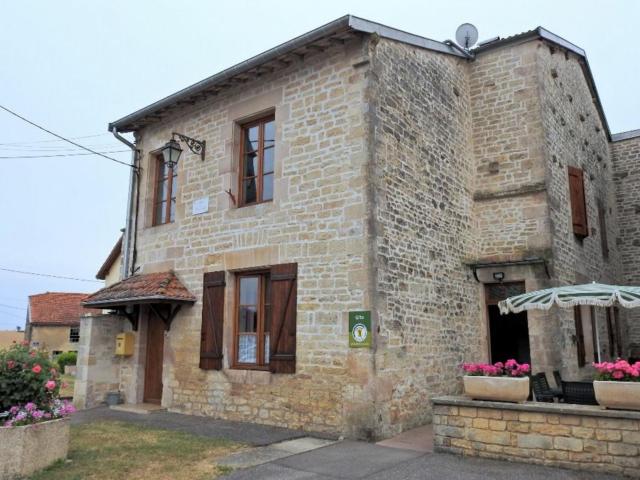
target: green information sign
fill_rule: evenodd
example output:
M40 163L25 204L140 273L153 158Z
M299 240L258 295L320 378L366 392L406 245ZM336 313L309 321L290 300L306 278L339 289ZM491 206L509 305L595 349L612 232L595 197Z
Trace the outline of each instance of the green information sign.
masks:
M371 328L371 311L354 311L349 313L349 346L352 348L370 348L371 346L372 333Z

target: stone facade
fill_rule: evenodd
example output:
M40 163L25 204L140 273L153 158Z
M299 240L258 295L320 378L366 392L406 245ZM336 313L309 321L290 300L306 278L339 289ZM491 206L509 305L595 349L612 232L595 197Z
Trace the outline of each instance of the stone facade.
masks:
M615 239L620 252L620 259L623 266L622 283L633 285L640 285L640 159L640 132L636 132L636 136L623 140L612 142L611 147L615 182L616 204L620 225L619 236ZM631 310L626 312L628 320L628 332L630 344L630 354L635 357L640 357L640 310Z
M623 231L619 233L612 158L605 130L578 55L536 38L480 51L473 60L374 35L361 35L249 80L225 88L212 97L187 105L136 131L137 147L141 150L140 208L136 216L136 265L144 273L173 270L199 301L181 310L165 334L162 403L169 410L370 438L385 437L431 420L429 398L460 390L458 365L464 361L488 360L488 317L483 291L499 270L508 282L524 282L527 290L587 281L620 282ZM236 273L283 263L298 264L296 374L280 374L231 368ZM238 208L240 124L272 112L276 123L274 201ZM590 371L577 368L572 312L529 312L528 323L532 363L535 371L561 370L565 376L586 376ZM152 226L155 156L174 131L206 141L206 158L184 152L179 162L175 222ZM226 271L222 371L206 371L199 368L203 273ZM573 235L568 188L567 164L584 168L590 235L581 242ZM120 367L119 380L128 402L140 401L144 372L145 321L136 335L136 355ZM348 311L371 309L374 339L371 350L348 348ZM545 260L549 274L542 263L484 269L475 280L469 263L518 261L534 256ZM608 257L601 250L598 203L605 209L609 244ZM205 198L210 202L207 212L192 216L192 202ZM600 337L606 338L604 315L599 313Z
M50 353L55 352L59 352L78 351L79 342L70 342L70 329L80 327L59 326L30 325L29 331L30 333L29 338L32 346L36 346L46 350Z
M495 402L480 402L454 397L435 399L433 419L435 450L462 455L554 466L596 472L622 474L636 478L640 477L640 412L608 411L592 406L532 403L514 404Z

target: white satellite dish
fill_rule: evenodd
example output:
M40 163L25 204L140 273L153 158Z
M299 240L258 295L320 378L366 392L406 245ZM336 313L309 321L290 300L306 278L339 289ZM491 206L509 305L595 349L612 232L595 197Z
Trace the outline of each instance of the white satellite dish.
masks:
M456 41L460 46L466 50L468 50L474 45L475 45L478 39L478 31L476 27L472 24L468 23L464 23L457 28L456 33Z

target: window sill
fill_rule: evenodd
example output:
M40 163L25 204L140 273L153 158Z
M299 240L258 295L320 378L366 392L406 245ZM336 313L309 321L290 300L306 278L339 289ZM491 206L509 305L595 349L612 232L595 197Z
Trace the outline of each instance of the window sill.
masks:
M262 369L237 367L234 367L223 370L230 383L235 384L267 385L271 383L272 375L270 371Z

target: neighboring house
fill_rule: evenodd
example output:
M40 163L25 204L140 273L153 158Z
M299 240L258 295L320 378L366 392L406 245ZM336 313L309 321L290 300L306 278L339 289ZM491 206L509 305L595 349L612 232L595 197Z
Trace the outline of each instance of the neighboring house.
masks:
M101 344L86 345L86 392L101 391L87 359L99 360L128 403L157 402L173 411L373 438L385 437L431 420L430 397L457 392L462 361L530 360L535 372L559 369L568 379L589 375L589 363L600 354L603 358L629 354L630 342L640 340L640 327L626 324L626 311L585 308L498 316L496 303L512 293L594 280L606 283L637 282L639 255L634 253L640 216L630 196L639 189L640 131L615 136L610 134L584 50L542 28L482 45L469 54L451 46L348 15L261 54L110 124L111 132L134 132L138 175L132 175L131 222L122 242L125 278L85 299L84 305L116 312L90 324ZM135 343L132 355L113 360L114 335L121 330L134 330ZM350 314L371 312L371 328L350 342ZM102 399L86 394L87 405ZM175 148L184 150L176 164Z
M24 331L16 330L12 330L10 331L0 331L0 350L7 348L16 343L22 342L24 339Z
M121 280L122 256L122 235L120 237L114 246L103 264L96 275L97 279L105 281L105 286L109 286Z
M87 297L87 293L50 292L29 296L27 319L24 338L29 341L31 346L45 349L53 356L69 351L77 351L80 338L80 316L97 312L93 310L88 311L82 307L81 302Z

